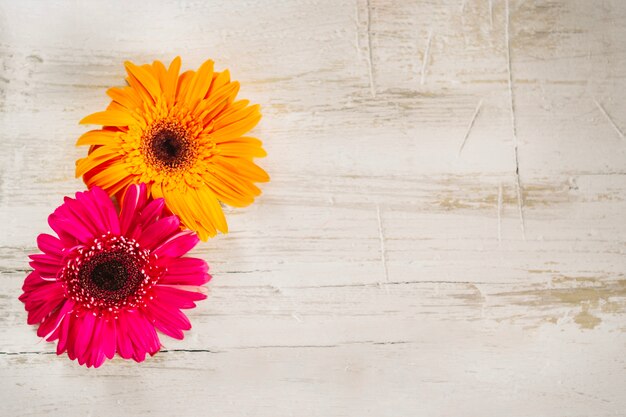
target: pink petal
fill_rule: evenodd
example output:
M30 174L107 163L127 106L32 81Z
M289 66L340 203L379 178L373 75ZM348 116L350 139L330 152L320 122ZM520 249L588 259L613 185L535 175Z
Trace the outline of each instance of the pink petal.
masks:
M159 298L160 301L164 303L180 309L187 309L196 307L195 301L202 300L207 298L206 294L198 292L186 291L176 288L160 285L156 285L153 290L156 298Z
M149 225L153 223L161 217L165 204L163 198L157 198L157 199L150 201L146 206L142 208L139 223L143 225Z
M79 324L79 333L78 333L74 343L75 353L78 359L81 364L85 363L86 357L86 353L92 338L93 334L94 326L96 321L96 317L91 312L87 312L82 318L81 322L75 324ZM82 359L83 363L81 363Z
M141 313L137 311L130 313L126 314L125 319L125 323L128 334L130 336L130 340L134 346L134 351L139 350L147 351L149 348L149 342L146 337L146 335L142 333L143 328L142 323L145 319Z
M25 279L22 289L25 293L19 299L27 298L28 294L31 290L44 285L48 285L50 281L43 280L39 275L37 271L32 271Z
M100 367L104 362L106 357L104 351L100 348L97 352L96 356L92 357L92 365L95 369L96 368Z
M24 294L24 300L25 304L32 303L41 302L45 302L51 300L55 300L59 303L63 297L64 299L64 294L62 286L58 283L54 281L49 281L41 280L45 285L39 285L35 288L33 288Z
M58 272L60 271L60 267L43 264L36 262L30 262L29 265L38 272L41 278L45 280L50 281L57 277Z
M38 272L41 278L47 281L52 281L57 277L59 270L60 272L60 267L55 267L48 265L35 262L30 262L29 265Z
M146 351L142 349L136 348L133 353L133 357L132 355L133 360L134 360L139 363L144 361L146 356Z
M180 257L182 258L167 259L166 272L164 276L160 279L159 283L170 285L202 285L210 281L211 277L207 272L209 268L207 263L203 259L188 257Z
M67 340L66 348L68 356L71 360L75 360L77 358L76 347L76 343L80 333L84 316L71 315L71 321L68 327Z
M61 286L56 283L50 283L49 285L41 286L31 291L28 296L20 299L25 303L25 308L28 312L27 324L35 324L39 323L54 310L59 306L64 299L64 292Z
M46 339L48 342L56 340L60 338L60 333L63 326L63 322L71 320L70 319L74 303L70 300L67 300L64 306L69 311L65 312L60 312L59 318L59 322L55 329L50 333Z
M148 343L148 353L153 354L160 350L161 344L155 328L153 324L148 319L144 314L145 319L141 323L140 321L140 326L143 326L143 333L145 336Z
M131 359L133 354L133 349L130 335L127 328L125 316L125 312L121 312L116 322L116 341L117 351L121 357L127 359Z
M95 186L90 189L90 191L92 194L94 202L99 209L102 215L103 219L107 219L107 224L109 231L114 234L119 234L120 230L119 217L111 199L101 188Z
M144 361L146 352L152 354L156 352L160 349L160 342L153 326L148 321L146 317L141 312L137 311L130 314L127 314L125 323L127 327L133 347L133 359L139 362Z
M77 240L76 237L65 230L65 221L59 220L58 216L55 216L53 212L48 218L48 223L58 236L64 247L69 248L73 247L81 243Z
M137 239L141 236L143 229L149 226L159 219L163 211L164 207L163 199L157 199L150 202L138 212L134 219L134 222L129 229L127 236Z
M146 309L148 316L152 318L154 324L157 329L167 335L176 339L183 339L184 336L182 330L189 330L191 325L188 319L181 311L176 308L171 307L166 304L161 303L156 297Z
M29 263L31 267L37 271L41 278L56 278L59 272L63 266L59 259L46 254L33 254L35 255L29 255L29 257L34 260Z
M96 317L94 324L93 334L90 341L89 346L85 353L85 362L88 367L92 366L96 368L100 366L104 363L105 356L104 349L104 339L105 335L104 330L106 319L105 317Z
M84 217L84 221L92 224L95 229L94 235L101 235L110 230L108 223L108 219L102 215L100 208L96 204L90 191L85 192L76 192L76 201L83 207L82 209Z
M57 355L59 355L66 351L68 344L68 339L70 335L70 326L73 320L73 314L67 314L61 323L59 327L58 342L56 351Z
M153 251L159 257L165 256L173 258L177 258L189 252L199 241L199 239L196 234L188 230L178 233L169 239Z
M38 248L43 252L49 255L59 259L63 259L63 246L61 242L58 238L48 234L40 234L37 239Z
M128 186L126 191L122 200L120 216L120 230L122 234L127 234L133 222L134 219L137 215L139 210L145 202L146 198L146 187L143 183L140 185L132 185Z
M75 242L86 243L95 237L82 224L72 221L56 211L48 217L48 222L50 226L64 242L65 245L72 246Z
M152 250L160 245L179 230L180 225L180 221L177 216L170 216L159 220L144 229L138 240L141 245L146 248Z
M34 261L37 261L46 264L61 267L63 266L63 262L59 258L52 255L44 254L32 254L28 257Z
M167 261L167 267L168 271L173 275L187 275L190 273L199 274L203 274L208 272L209 266L206 261L200 258L188 257L183 257L172 259Z
M71 312L74 305L74 302L70 300L64 300L54 312L44 319L37 331L37 336L44 338L48 338L48 341L56 339L50 338L50 337L53 332L57 331L62 321L69 312Z
M109 316L105 322L105 326L102 328L103 332L102 343L103 341L103 351L105 355L108 359L112 359L115 354L116 350L116 320Z
M63 213L65 218L77 224L81 224L93 237L101 234L100 230L104 228L102 224L98 225L98 213L91 210L93 210L83 204L83 202L67 197L64 198L64 203L58 210ZM77 200L79 197L84 198L82 195L84 193L77 192L76 195ZM95 218L97 222L93 222Z

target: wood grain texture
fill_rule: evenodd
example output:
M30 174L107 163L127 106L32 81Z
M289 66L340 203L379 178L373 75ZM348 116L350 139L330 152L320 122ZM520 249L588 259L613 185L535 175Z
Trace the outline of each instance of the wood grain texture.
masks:
M620 0L276 1L35 2L1 0L0 5L0 269L0 413L7 416L204 415L237 416L622 416L626 407L626 256L626 3ZM84 187L73 175L74 160L85 152L72 146L84 129L77 121L107 104L105 88L123 82L123 61L168 60L179 53L189 69L210 57L242 83L242 95L262 105L264 117L254 133L263 139L269 156L260 162L273 178L256 204L246 209L228 210L231 233L199 246L194 252L213 265L209 299L189 314L194 326L182 343L163 337L165 351L139 365L116 359L97 370L88 370L52 353L54 346L38 339L17 299L37 234L47 230L46 217L67 196Z

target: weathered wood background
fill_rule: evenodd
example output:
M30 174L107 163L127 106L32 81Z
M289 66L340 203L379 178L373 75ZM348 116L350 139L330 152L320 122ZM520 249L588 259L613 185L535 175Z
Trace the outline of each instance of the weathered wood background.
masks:
M0 1L0 413L4 416L352 416L623 416L626 412L626 115L626 2L619 0L431 0L172 1ZM211 57L242 83L242 95L262 104L264 118L254 133L264 140L269 156L261 162L273 178L254 207L228 212L232 232L198 247L195 253L212 264L211 297L189 313L194 326L182 343L163 337L164 351L140 365L117 359L91 371L52 353L55 346L38 339L17 299L37 234L48 230L46 217L66 196L84 187L74 176L74 160L86 151L72 146L85 127L76 125L82 117L106 106L105 88L123 83L123 61L169 60L179 54L188 69Z

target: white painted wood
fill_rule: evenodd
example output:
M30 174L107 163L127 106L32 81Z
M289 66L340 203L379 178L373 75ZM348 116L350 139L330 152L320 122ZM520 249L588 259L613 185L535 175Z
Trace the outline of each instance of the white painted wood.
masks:
M206 415L235 416L622 416L626 407L626 276L626 140L626 3L622 1L518 0L393 1L381 0L334 1L124 2L44 2L0 0L0 252L0 411L5 416ZM273 178L254 207L229 212L231 233L199 246L195 253L211 263L214 276L210 298L189 314L194 326L182 343L163 338L166 350L140 365L116 360L90 371L52 353L54 346L38 340L17 298L38 233L47 230L46 216L65 196L83 187L73 176L75 159L85 152L72 146L84 128L77 121L107 104L105 89L122 81L124 61L168 60L179 53L185 67L195 67L209 56L242 83L242 95L262 104L264 118L254 133L263 139L270 156L261 162Z

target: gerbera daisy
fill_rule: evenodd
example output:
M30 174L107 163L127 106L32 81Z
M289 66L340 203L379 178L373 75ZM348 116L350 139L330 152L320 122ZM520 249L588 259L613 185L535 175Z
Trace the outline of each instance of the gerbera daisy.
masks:
M254 182L267 182L269 178L265 171L253 163L253 158L266 156L260 140L243 135L254 127L261 118L258 105L250 105L248 100L235 100L240 84L231 80L228 70L220 72L214 71L214 62L208 59L197 71L187 71L179 75L181 60L177 56L166 69L160 61L140 66L125 62L128 86L108 89L107 94L113 99L107 109L84 118L80 123L102 125L102 129L89 131L79 138L77 145L91 145L88 156L77 161L76 177L82 176L88 187L98 186L111 195L119 194L128 184L147 183L149 196L165 199L167 208L181 219L184 226L197 232L202 240L228 230L221 203L236 207L243 207L251 204L260 191Z
M195 302L206 298L204 285L210 278L206 261L182 256L197 244L199 238L190 230L181 231L178 217L174 215L163 217L164 199L148 201L146 185L131 185L124 194L119 215L107 194L97 187L85 192L76 193L76 199L66 197L64 202L49 218L49 223L57 236L42 234L38 236L37 243L43 254L31 255L33 271L26 278L23 287L24 293L19 297L28 312L28 324L39 325L37 334L49 341L58 340L57 355L67 353L72 360L77 359L80 364L97 367L117 353L124 358L142 362L147 354L154 355L162 347L156 330L177 339L183 339L183 331L191 328L190 322L180 310L195 307Z

